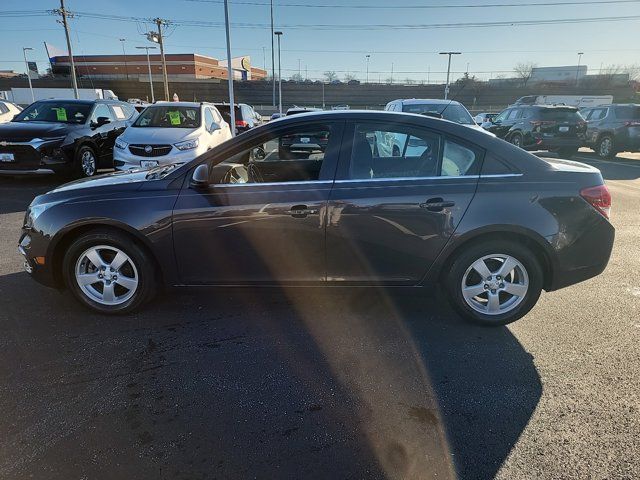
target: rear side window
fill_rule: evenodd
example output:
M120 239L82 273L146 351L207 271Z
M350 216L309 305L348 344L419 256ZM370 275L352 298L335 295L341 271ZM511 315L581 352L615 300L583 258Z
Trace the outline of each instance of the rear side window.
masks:
M616 118L621 119L632 119L636 120L640 119L640 106L632 105L627 105L623 106L618 106L614 107Z
M447 139L444 142L444 146L440 172L441 176L455 177L469 175L474 175L478 173L479 155L476 150L451 140Z
M116 119L121 120L127 119L127 115L124 110L120 105L112 105L112 109L115 115Z
M485 156L482 164L482 168L481 175L493 175L510 174L515 172L515 170L494 155L488 152Z

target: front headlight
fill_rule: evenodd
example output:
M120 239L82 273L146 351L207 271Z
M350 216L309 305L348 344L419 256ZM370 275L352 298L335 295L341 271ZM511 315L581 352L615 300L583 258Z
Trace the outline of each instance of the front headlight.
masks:
M124 150L125 149L128 147L128 143L124 141L119 137L117 137L115 141L115 146L116 148Z
M197 139L189 140L185 141L174 144L175 147L182 151L187 150L193 149L197 148L199 144L199 140L196 138Z

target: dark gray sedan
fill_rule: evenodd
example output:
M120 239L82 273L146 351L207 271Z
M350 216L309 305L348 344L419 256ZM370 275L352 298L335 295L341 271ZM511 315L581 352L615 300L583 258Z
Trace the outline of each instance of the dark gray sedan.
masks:
M102 313L128 313L148 301L161 286L278 286L282 288L313 286L405 287L421 295L439 285L458 312L466 318L489 325L501 325L522 317L534 306L542 290L555 290L596 276L607 266L615 231L608 220L611 198L598 169L572 161L541 159L502 140L448 121L419 115L388 112L333 111L298 115L259 127L218 146L190 163L108 175L67 184L35 199L28 210L19 246L28 272L44 285L68 289L83 304ZM282 138L326 138L326 147L283 158L278 155Z

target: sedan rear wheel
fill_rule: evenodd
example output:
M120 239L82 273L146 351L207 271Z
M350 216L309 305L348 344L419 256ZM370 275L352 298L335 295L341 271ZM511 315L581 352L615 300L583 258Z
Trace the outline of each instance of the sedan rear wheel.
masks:
M454 260L448 272L446 280L449 297L453 306L464 318L486 325L503 325L514 321L526 314L536 303L542 288L542 271L539 261L529 249L515 243L507 242L488 242L474 245L460 253Z
M79 301L92 309L101 313L126 313L138 307L153 295L155 287L154 263L147 253L125 234L116 231L106 230L86 233L75 240L70 246L64 258L63 265L66 284Z

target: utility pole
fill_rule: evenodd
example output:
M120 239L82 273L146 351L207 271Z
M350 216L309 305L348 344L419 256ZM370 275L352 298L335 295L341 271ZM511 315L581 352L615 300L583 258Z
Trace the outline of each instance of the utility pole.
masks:
M584 53L582 52L578 52L578 63L576 71L576 80L575 82L577 87L578 83L578 80L580 64L581 58Z
M228 0L224 0L225 19L226 37L227 59L229 100L230 109L231 131L232 136L235 136L236 125L235 112L235 106L233 84L233 73L231 56L230 35L230 27L228 5Z
M298 78L301 79L301 59L298 59Z
M26 56L26 51L28 50L32 52L33 48L27 47L23 47L23 54L27 71L27 75L29 87L32 99L32 103L36 101L35 100L32 84L29 67Z
M322 108L324 111L325 107L325 83L323 79L322 81Z
M393 84L393 78L394 68L394 64L392 61L391 66L391 74L390 81L391 79L390 83Z
M127 81L129 79L128 74L128 68L126 56L125 47L125 43L126 39L122 38L119 39L119 40L122 44L123 55L125 70L126 77Z
M67 45L68 55L70 62L70 70L72 81L72 85L74 92L74 98L79 99L78 87L75 68L75 64L71 46L68 24L67 20L68 14L65 8L64 4L64 0L60 0L60 8L55 12L60 15L62 19L62 23L65 30L66 41Z
M263 45L262 49L263 53L263 68L266 72L266 49Z
M138 46L137 49L142 49L146 50L146 54L148 66L148 70L150 86L151 94L151 103L155 103L154 91L153 86L152 73L150 60L149 53L149 49L154 49L157 47Z
M275 62L274 39L274 25L273 4L273 0L270 0L270 8L271 30L271 48L272 70L272 107L275 108L276 104L276 95Z
M158 29L158 42L160 49L164 87L165 101L169 101L169 91L167 71L166 64L163 41L162 30L162 25L166 25L166 21L160 18L156 18L153 20L156 24Z
M451 56L454 55L459 55L462 53L460 52L454 52L451 51L447 52L439 52L440 55L448 55L448 62L447 73L445 89L444 93L444 97L445 101L448 98L449 88L450 73L451 61Z
M366 57L366 83L369 83L369 68L370 54L367 54Z
M277 36L278 50L278 79L279 101L279 113L282 114L282 88L281 65L281 41L280 39L283 34L283 31L277 31L273 33Z

